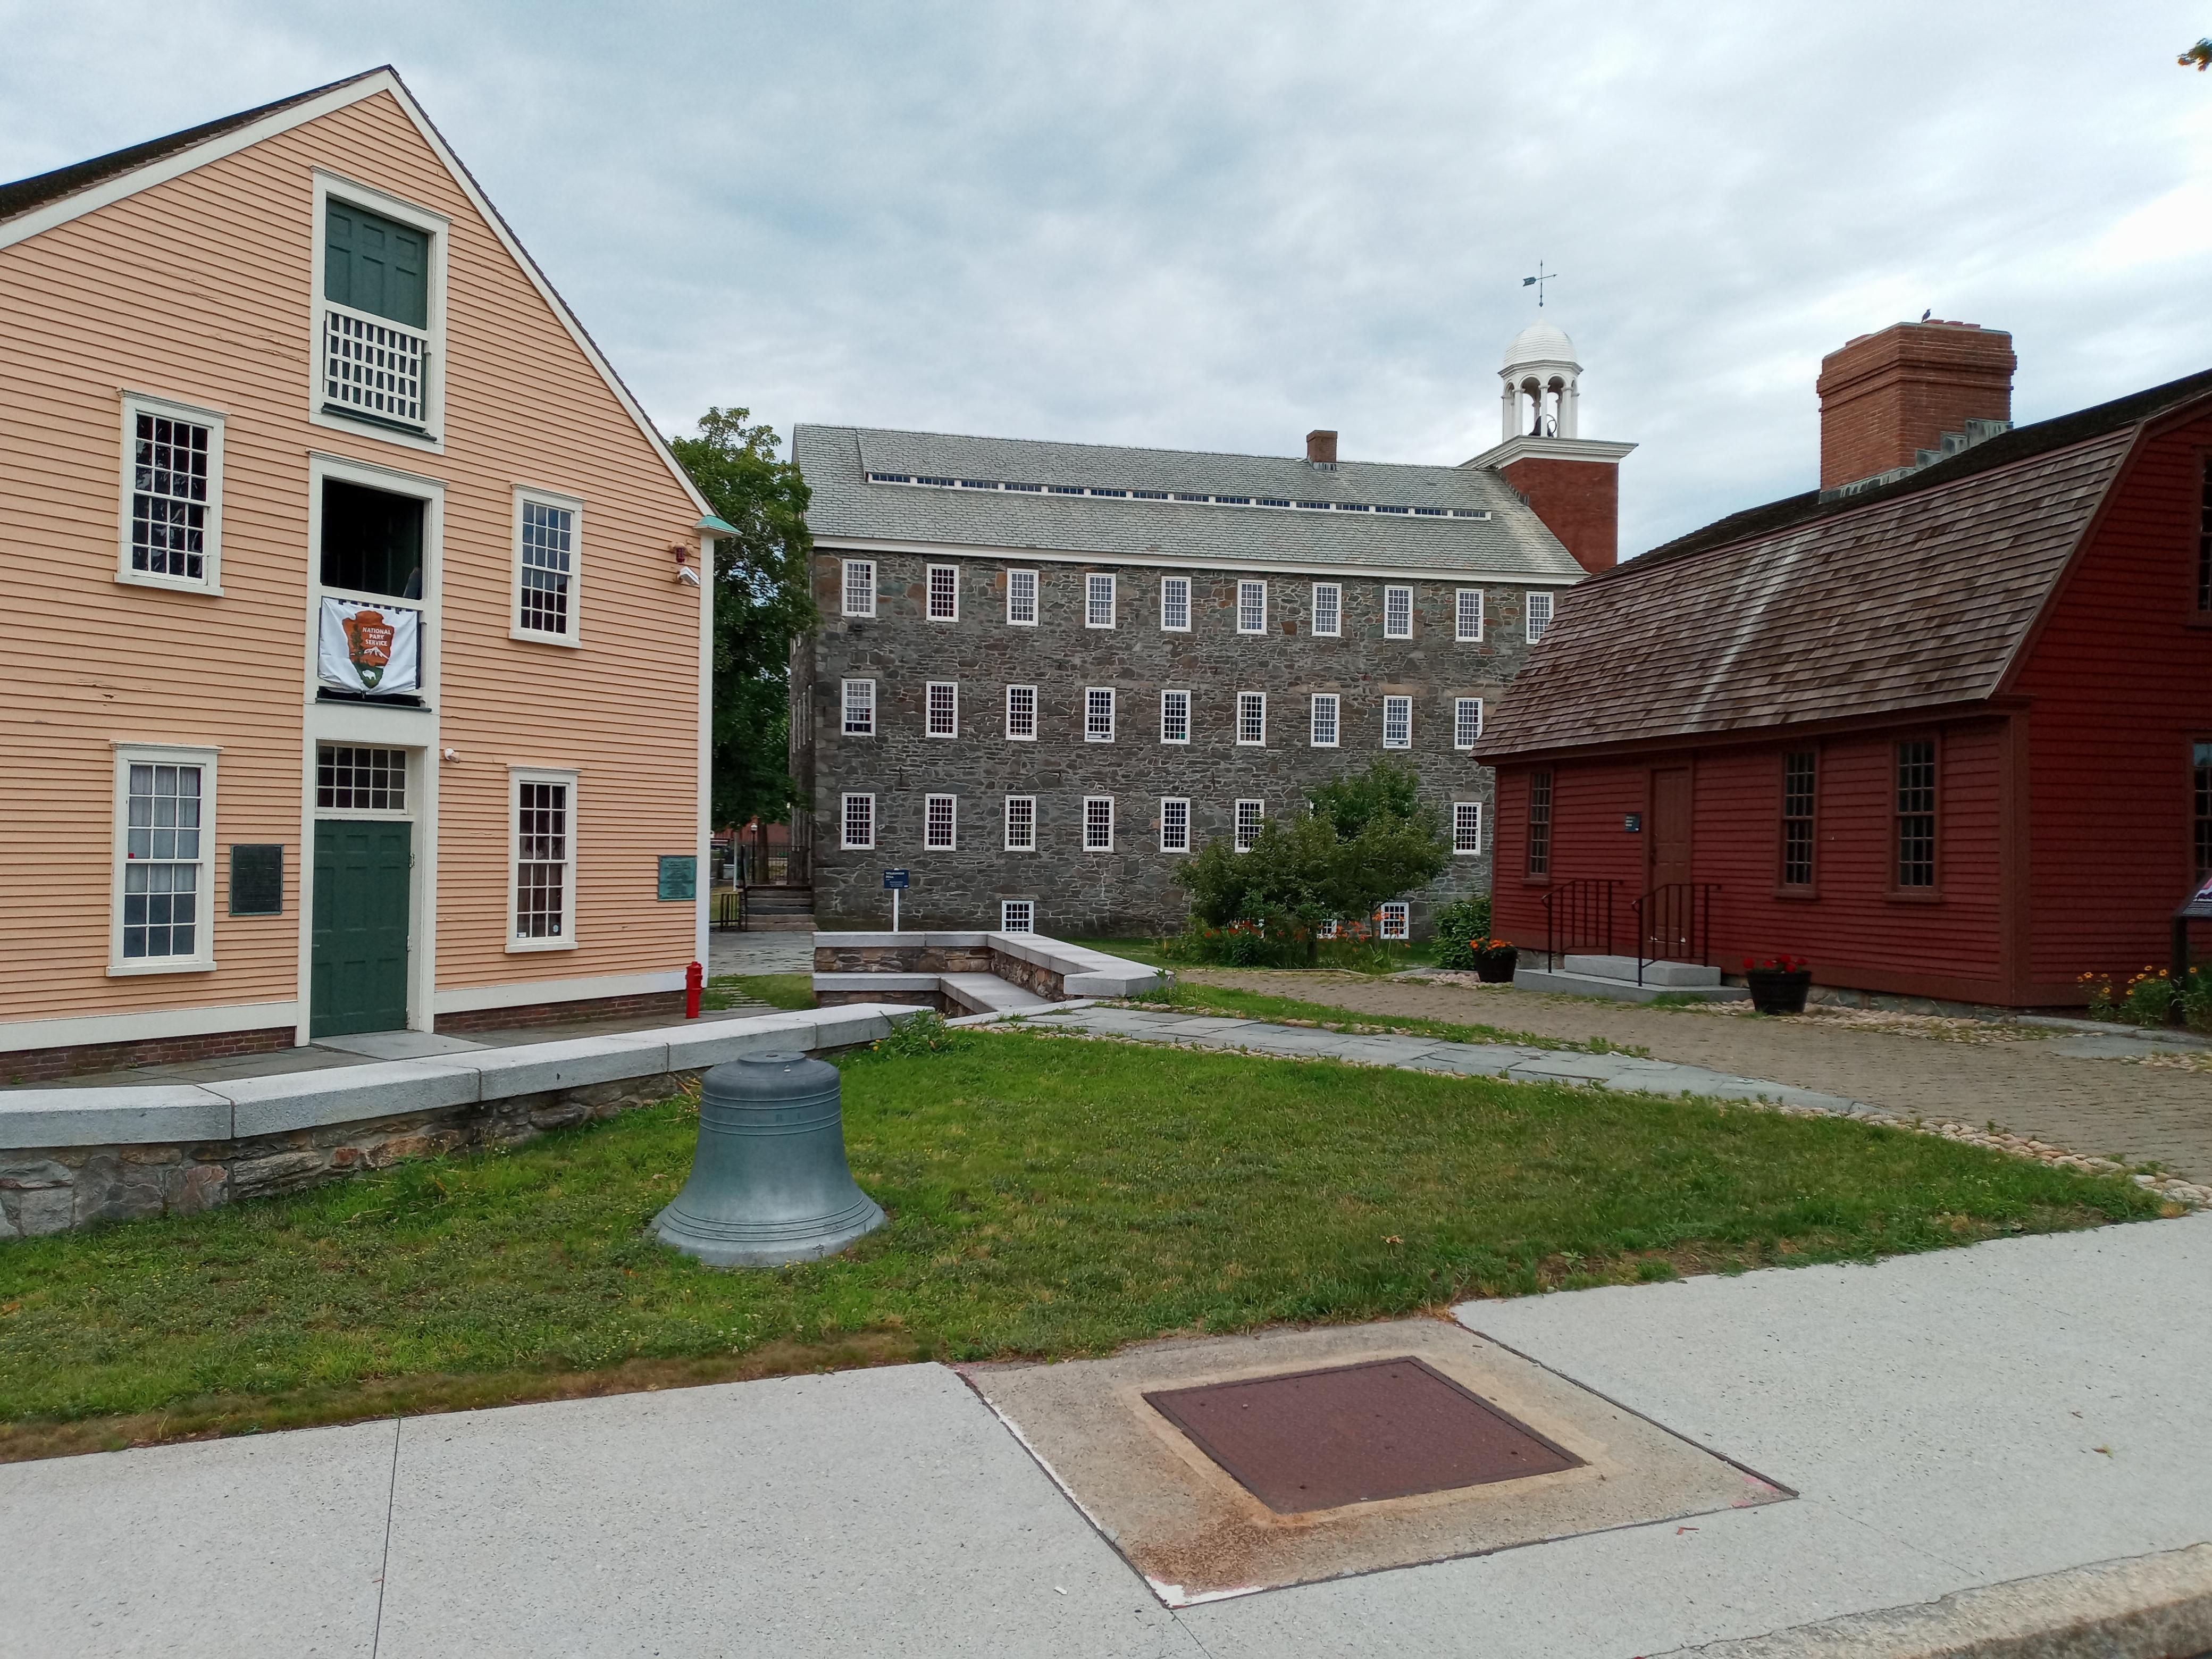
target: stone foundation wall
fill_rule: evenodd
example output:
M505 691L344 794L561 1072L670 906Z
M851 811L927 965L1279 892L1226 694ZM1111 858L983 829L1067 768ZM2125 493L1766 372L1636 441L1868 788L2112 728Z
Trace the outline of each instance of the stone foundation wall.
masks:
M189 1062L274 1051L295 1047L295 1026L287 1025L226 1033L45 1048L0 1054L0 1079L13 1086L148 1065Z
M816 946L813 969L820 973L846 972L898 973L985 973L999 971L997 956L987 946L915 945L847 947Z
M481 1031L527 1029L603 1018L663 1017L679 1021L683 1017L685 996L682 990L472 1011L438 1015L433 1023L437 1032L458 1036Z
M966 1012L964 1008L955 1011L948 1010L948 1000L939 993L918 990L912 991L873 989L849 991L820 990L816 991L816 1003L819 1008L871 1003L886 1003L931 1008L941 1013L951 1012Z
M1011 956L994 953L991 970L1012 984L1048 999L1056 1000L1065 1000L1065 975L1045 966L1029 963Z

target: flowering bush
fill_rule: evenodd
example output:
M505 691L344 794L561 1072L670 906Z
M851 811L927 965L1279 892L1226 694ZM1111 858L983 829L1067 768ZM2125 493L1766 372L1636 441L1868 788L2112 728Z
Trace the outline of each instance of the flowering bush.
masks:
M1435 915L1435 959L1439 967L1449 970L1472 971L1475 965L1473 947L1474 940L1489 933L1492 918L1492 903L1488 895L1474 895L1440 907Z
M1809 958L1796 957L1783 953L1759 959L1747 956L1742 960L1743 971L1747 974L1756 972L1793 973L1808 971L1810 968Z
M2118 1018L2112 984L2109 975L2093 972L2086 972L2077 976L2077 984L2085 991L2087 1018L2097 1020L2112 1020Z
M1510 940L1484 934L1469 941L1468 948L1472 955L1477 957L1489 957L1511 952L1517 949Z
M2166 1024L2182 988L2166 969L2154 969L2147 964L2143 969L2130 978L2118 1000L2118 1012L2119 1018L2141 1026L2158 1026Z

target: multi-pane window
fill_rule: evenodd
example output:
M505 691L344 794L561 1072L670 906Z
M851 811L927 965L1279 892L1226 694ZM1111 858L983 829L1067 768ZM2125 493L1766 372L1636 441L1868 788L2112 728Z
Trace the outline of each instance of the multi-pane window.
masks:
M955 565L930 565L927 574L927 614L930 620L957 621L958 617L958 571Z
M560 940L569 937L568 898L573 854L571 787L568 782L525 779L517 781L516 810L517 817L514 938L524 940Z
M1032 795L1009 795L1005 798L1005 848L1010 851L1034 851L1036 847L1036 799Z
M1114 805L1112 797L1085 797L1084 806L1084 851L1111 851L1113 848Z
M875 732L875 700L876 683L872 679L849 679L842 681L842 732L847 735L873 735Z
M1189 803L1188 798L1163 798L1161 803L1160 831L1160 849L1164 852L1187 852L1190 850L1190 828Z
M1936 884L1936 744L1931 738L1901 741L1895 745L1895 810L1896 885L1900 889L1933 889Z
M1483 636L1484 616L1484 593L1481 589L1462 589L1456 590L1455 612L1455 638L1459 642L1480 641Z
M1526 628L1528 642L1533 644L1540 641L1550 626L1553 611L1553 595L1547 592L1531 592L1526 597Z
M950 738L957 737L957 684L950 682L933 682L926 684L927 736L934 738Z
M842 847L846 849L872 849L875 843L875 796L872 793L847 793L842 797Z
M1161 714L1160 739L1163 744L1188 744L1190 740L1191 708L1191 692L1188 690L1164 690L1161 695Z
M1341 625L1341 586L1335 583L1314 583L1311 592L1312 612L1312 632L1316 636L1333 637L1340 635Z
M1093 629L1111 629L1115 626L1116 611L1116 578L1111 574L1093 574L1087 575L1085 582L1085 626Z
M1007 601L1006 621L1011 625L1035 626L1039 621L1039 574L1035 569L1010 569L1007 573Z
M1387 749L1408 749L1412 744L1413 699L1409 696L1386 696L1383 700L1382 726L1382 746Z
M1410 906L1404 902L1393 902L1382 904L1377 913L1379 939L1390 941L1404 941L1410 938Z
M1413 633L1413 588L1407 586L1387 586L1384 591L1384 635L1387 639L1410 639Z
M1338 694L1314 694L1311 698L1310 721L1310 744L1315 747L1337 747L1339 743L1340 697Z
M1483 699L1477 697L1460 697L1454 700L1454 748L1462 750L1472 750L1482 736Z
M1010 685L1006 688L1006 733L1008 739L1020 741L1035 740L1037 732L1038 692L1035 685Z
M406 752L401 749L325 744L319 746L317 758L317 805L319 809L340 811L404 811L406 806Z
M198 902L203 890L204 788L206 769L200 765L131 761L125 764L120 955L125 962L195 959L208 954Z
M876 565L873 560L848 559L842 562L842 615L852 617L873 617L876 614Z
M1549 871L1553 797L1553 774L1548 770L1539 770L1530 773L1527 834L1526 871L1531 876L1547 876Z
M1264 800L1258 799L1238 799L1234 805L1234 848L1239 852L1249 850L1258 841L1264 818Z
M1027 933L1034 932L1034 902L1026 900L1006 900L1001 902L1001 919L1000 932L1009 933Z
M2200 482L2200 520L2197 569L2197 609L2212 612L2212 459L2204 463Z
M1163 579L1161 588L1161 628L1165 631L1189 631L1191 625L1191 584L1188 577L1170 576Z
M957 846L957 797L948 794L929 794L925 799L925 848L930 850L954 850Z
M1115 694L1112 688L1090 687L1085 691L1085 738L1087 742L1111 743L1115 737Z
M218 498L219 455L217 429L212 423L190 421L134 407L131 412L129 569L131 574L193 583L210 583Z
M1458 801L1453 805L1453 851L1455 855L1479 855L1482 849L1482 805L1480 802Z
M1240 692L1237 697L1237 743L1246 745L1264 745L1266 734L1266 694L1260 692Z
M1240 580L1237 585L1237 633L1244 635L1265 634L1267 623L1267 586L1264 580Z
M571 636L576 554L576 513L573 508L523 496L518 500L518 609L515 627L526 632L561 636Z
M2194 845L2197 882L2200 886L2212 878L2212 743L2197 742L2192 744L2194 814Z
M1787 753L1784 761L1782 799L1782 883L1788 886L1810 887L1814 880L1816 756L1813 750Z

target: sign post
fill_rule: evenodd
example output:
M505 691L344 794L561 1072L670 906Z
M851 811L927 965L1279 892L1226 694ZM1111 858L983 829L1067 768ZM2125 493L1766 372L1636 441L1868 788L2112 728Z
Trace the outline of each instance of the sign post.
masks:
M909 872L905 869L887 869L883 873L883 887L891 892L893 900L892 932L896 934L899 930L900 893L910 885Z

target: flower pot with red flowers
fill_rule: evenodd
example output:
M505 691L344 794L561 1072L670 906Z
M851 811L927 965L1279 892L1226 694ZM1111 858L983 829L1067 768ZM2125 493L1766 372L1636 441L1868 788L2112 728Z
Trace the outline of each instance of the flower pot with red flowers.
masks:
M1763 1015L1802 1014L1811 983L1811 971L1808 960L1780 955L1761 960L1744 957L1743 972L1755 1010Z
M1475 971L1480 980L1486 983L1510 983L1517 965L1518 949L1508 940L1484 935L1470 941Z

